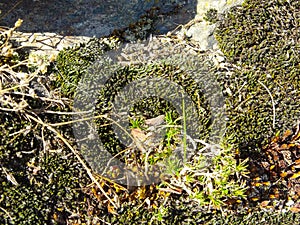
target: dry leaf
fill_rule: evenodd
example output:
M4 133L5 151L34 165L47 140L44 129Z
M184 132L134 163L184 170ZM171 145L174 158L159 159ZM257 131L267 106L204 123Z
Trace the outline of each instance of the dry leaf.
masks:
M298 173L293 174L291 178L292 179L298 179L296 178L300 177L300 172L296 172Z
M135 140L137 140L143 142L147 139L147 134L146 136L145 132L138 128L135 128L131 130L131 134Z
M282 172L281 174L280 172L280 177L284 178L285 177L289 174L286 172Z
M162 124L163 124L165 116L164 115L161 115L157 116L157 117L145 120L145 124L151 126L158 126Z
M300 213L300 207L291 207L290 210L291 212L296 213Z
M269 205L270 201L268 200L266 200L260 203L261 208L262 207L265 207Z
M116 215L118 215L118 214L114 208L114 207L109 204L108 204L107 208L109 213Z

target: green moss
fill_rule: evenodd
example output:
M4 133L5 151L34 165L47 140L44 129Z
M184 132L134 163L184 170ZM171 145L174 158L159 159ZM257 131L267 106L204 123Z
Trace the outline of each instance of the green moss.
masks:
M244 212L226 212L226 214L219 211L211 211L203 208L199 208L196 204L189 202L182 198L177 199L176 197L172 199L169 199L165 205L157 209L149 210L142 207L138 208L135 206L125 205L119 215L104 215L102 218L106 221L116 225L121 224L148 224L151 220L151 224L158 225L164 224L168 225L175 224L181 225L182 224L189 224L196 225L200 224L215 225L231 224L235 225L240 224L244 225L263 224L267 223L271 225L284 224L291 225L300 219L300 215L296 213L286 212L282 213L267 211L265 212L257 210L250 212L242 211Z
M1 224L55 224L55 214L61 214L64 218L64 222L71 212L76 212L78 207L83 207L84 199L85 196L81 189L83 187L89 183L86 175L82 171L83 169L76 163L76 159L65 156L69 153L59 154L56 153L44 158L45 160L41 159L33 164L28 162L22 165L24 168L23 173L17 172L15 167L8 170L14 174L14 176L20 185L15 186L6 180L5 176L1 176L0 180L1 184L1 189L0 193L1 197L0 202L1 207L9 213L7 214L1 211ZM35 168L37 171L33 172Z
M234 134L234 143L239 143L241 148L245 149L259 149L270 137L274 136L277 131L283 131L291 127L300 116L299 110L300 88L299 71L300 73L299 44L299 32L297 31L300 24L299 6L298 1L263 1L249 0L244 2L242 7L235 7L228 12L218 26L215 35L221 49L224 53L228 61L239 66L238 68L231 68L231 72L226 76L218 77L227 95L227 110L230 121L228 128L228 135ZM271 96L262 84L264 84L270 92L274 100L273 103ZM275 126L273 125L274 113L275 113Z
M190 135L203 140L207 139L211 128L210 111L208 104L198 84L188 75L183 71L179 72L179 68L174 65L165 64L162 62L156 64L134 65L119 68L112 77L109 78L102 89L92 87L92 90L99 90L98 99L96 105L96 116L111 113L114 99L124 87L130 83L147 78L152 79L159 78L168 80L181 86L197 107L197 112L199 120L195 127L189 127L189 129L195 131ZM172 104L165 99L157 97L146 97L138 99L139 96L134 93L126 93L126 98L136 97L134 104L130 105L130 101L126 100L130 106L129 116L135 117L140 116L147 118L152 118L168 112L172 114L172 118L179 118L179 113ZM102 143L109 152L114 155L120 152L126 148L116 136L116 129L111 125L111 121L104 118L100 118L95 121L98 127L97 130ZM86 98L90 98L89 93L86 97L86 89L83 84L82 95L79 90L76 96L80 103L80 109L84 108L85 103L89 104ZM118 135L122 137L124 142L131 143L130 137L122 130L118 130ZM101 159L101 155L94 152L88 157L92 159L98 164ZM89 84L91 83L95 84L99 78L97 72L88 77L94 81L85 81ZM173 100L179 102L181 107L180 93L173 92ZM83 129L81 132L82 126L78 126L75 131L84 135L87 132ZM142 87L147 92L148 83L144 83ZM94 147L93 140L86 145ZM128 124L125 124L124 127L129 124L129 118L122 118L127 120ZM118 156L124 161L123 154ZM84 154L89 154L89 150Z
M23 111L18 113L5 111L1 111L0 118L0 166L0 184L0 224L64 224L68 221L81 221L87 223L93 218L100 223L104 221L114 224L139 224L144 223L163 224L251 224L268 221L269 224L292 224L299 219L299 214L272 212L237 212L224 216L220 211L209 211L190 201L188 196L171 195L170 199L151 199L150 207L144 199L132 198L121 205L117 215L108 212L106 200L101 193L91 193L90 181L82 167L74 156L53 133L29 120ZM220 23L216 35L222 49L230 62L237 64L241 68L235 67L210 71L219 75L219 80L224 89L229 120L227 134L244 149L256 149L278 130L286 130L299 116L299 60L297 56L299 48L297 32L299 25L299 8L296 1L263 1L246 1L242 7L237 7L225 15L224 21ZM95 40L75 48L61 51L56 64L54 87L59 88L65 97L73 97L79 82L91 64L101 58L104 52L112 49L118 45L118 41L113 38L104 40ZM162 63L122 67L107 83L107 87L101 92L97 106L98 114L104 113L112 107L110 103L119 91L130 82L145 77L152 77L156 76L168 79L184 87L184 89L194 101L200 101L195 96L201 91L189 75L184 79L176 66ZM132 115L141 112L149 118L168 111L176 113L169 103L155 97L142 100L132 107ZM35 110L44 122L53 123L71 120L67 116L39 113L38 109L68 111L72 110L55 104L50 106L34 98L25 98L29 104L27 113ZM205 99L201 97L201 106L208 110L199 114L202 125L199 129L203 138L208 136L210 125L210 111ZM56 128L72 143L73 139L72 130L70 126ZM19 185L12 184L7 178L5 171L14 176ZM113 135L112 130L99 130L101 135ZM115 136L103 137L109 144L115 140ZM276 110L275 128L273 127L273 102ZM272 102L268 91L258 81L265 85L272 94L274 101ZM99 125L106 122L97 120ZM0 107L8 107L2 103ZM16 97L7 93L4 95ZM112 151L119 149L115 146ZM143 38L145 33L140 33ZM108 192L110 187L105 187Z
M50 132L46 129L32 121L26 120L25 114L1 111L0 116L0 132L1 136L0 145L0 182L1 186L0 191L0 224L56 224L54 217L59 214L66 220L71 211L75 212L78 207L82 207L82 203L85 195L81 188L89 184L89 180L83 169L74 156L59 143L57 138ZM43 117L44 121L62 121L67 118L48 115ZM61 132L71 140L71 133L67 126ZM15 179L14 183L9 179L8 174Z
M56 65L55 80L52 84L55 88L59 88L62 94L66 97L73 97L77 87L78 83L83 75L83 74L87 72L87 68L94 62L97 60L100 60L103 53L110 50L114 48L118 45L118 39L114 37L108 39L104 38L100 40L98 39L91 39L88 43L75 46L75 47L62 50L59 54L56 61Z
M204 17L204 21L205 20L211 23L216 23L218 20L218 11L215 9L210 9L205 13Z

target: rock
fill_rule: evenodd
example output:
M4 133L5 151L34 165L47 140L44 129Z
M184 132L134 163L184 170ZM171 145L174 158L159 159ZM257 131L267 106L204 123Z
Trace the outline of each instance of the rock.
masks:
M195 9L196 5L196 0L189 1L167 0L162 1L152 0L138 0L134 1L120 0L112 0L100 1L96 0L76 1L62 1L58 0L44 1L31 1L33 0L19 1L4 0L0 2L0 8L2 12L0 17L1 25L11 27L19 17L25 21L19 31L28 33L31 32L38 33L47 32L56 33L65 36L86 36L99 38L110 34L113 30L125 28L131 24L136 22L151 9L157 8L157 13L161 20L158 23L156 29L164 32L166 29L170 29L170 26L175 27L180 23L182 24L186 23L192 18L193 14L189 13L184 17L176 16L182 13L185 8L190 7ZM175 16L176 22L168 23ZM172 13L176 11L178 13Z
M197 43L200 50L203 51L214 48L216 46L217 42L213 36L213 33L216 25L208 22L204 20L205 14L206 12L211 9L215 9L217 10L219 14L224 12L229 9L229 8L242 3L244 1L242 0L233 0L229 1L223 0L209 0L211 1L203 0L199 0L197 6L197 14L194 20L195 21L191 23L192 25L187 27L187 29L180 30L182 31L180 32L185 32L186 37L187 36L193 41Z
M198 48L202 51L216 47L216 41L212 34L216 26L204 20L204 15L208 10L213 8L222 13L234 5L242 3L244 0L233 0L229 1L223 0L203 1L205 0L178 1L174 0L162 1L142 1L132 2L116 0L106 1L101 5L93 0L83 2L79 1L72 3L66 1L60 2L61 6L58 10L54 0L50 2L36 1L26 4L22 3L14 5L5 1L0 4L3 14L1 21L2 24L10 26L20 17L25 21L19 29L21 32L14 32L14 38L17 42L21 42L23 46L46 51L49 55L53 53L56 55L62 49L73 45L79 42L87 42L93 36L102 37L109 34L115 29L121 29L130 25L138 21L141 16L147 14L147 10L152 9L153 22L151 22L151 31L154 35L159 34L165 34L173 30L180 24L185 24L181 30L176 35L186 37L197 43ZM128 40L134 39L130 33L126 36ZM68 8L73 8L72 12ZM14 9L9 11L12 7Z

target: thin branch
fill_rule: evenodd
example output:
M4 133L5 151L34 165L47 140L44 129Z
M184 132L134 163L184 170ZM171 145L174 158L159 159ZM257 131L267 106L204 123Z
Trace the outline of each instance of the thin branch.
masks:
M10 215L8 211L1 207L0 208L1 210L5 212L5 214L10 218L11 222L13 219Z
M60 139L61 139L72 152L76 157L77 159L86 171L88 174L90 178L97 186L103 194L108 200L115 208L119 208L118 207L113 201L106 193L98 181L94 176L92 172L86 164L81 158L79 154L77 152L71 145L62 135L62 134L58 132L58 131L48 124L44 123L39 117L37 118L34 117L28 114L27 117L40 124L44 127L45 127L51 131Z
M273 111L273 129L275 129L275 125L276 117L275 105L272 94L271 93L267 87L260 81L258 79L258 81L267 91L271 98Z

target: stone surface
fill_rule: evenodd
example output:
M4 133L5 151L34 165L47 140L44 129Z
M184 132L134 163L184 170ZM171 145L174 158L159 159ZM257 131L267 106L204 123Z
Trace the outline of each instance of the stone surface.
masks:
M18 18L24 19L24 23L20 29L23 32L49 32L64 35L98 37L109 35L115 29L127 28L130 23L134 23L149 10L154 7L159 8L158 13L159 21L156 25L156 29L162 32L175 28L178 24L182 24L186 23L193 18L196 12L196 0L183 1L181 0L166 0L162 1L152 0L136 0L132 1L124 0L63 0L40 1L28 0L4 0L0 2L0 8L2 12L0 16L0 24L6 26L12 26Z
M177 30L176 35L182 38L186 36L196 43L198 48L203 51L216 47L216 42L213 36L213 32L215 28L215 24L210 24L202 19L206 11L214 7L219 13L223 12L234 5L241 4L244 0L215 0L211 1L199 0L182 1L170 0L166 1L144 0L131 1L123 0L116 0L98 1L94 0L82 1L61 1L57 0L49 1L36 1L32 0L10 1L4 0L0 5L1 12L0 21L2 25L12 26L19 17L25 20L19 30L23 32L15 32L13 38L23 46L32 48L35 50L42 50L50 54L56 54L65 47L71 46L81 42L87 42L93 36L101 37L109 34L115 29L120 29L127 26L131 23L135 22L152 7L159 7L157 18L154 22L154 34L165 34L179 27Z
M212 8L213 8L219 11L218 12L222 13L227 10L231 7L235 5L242 4L243 1L244 3L244 0L198 0L197 7L197 15L201 17L206 11Z
M215 28L216 24L211 24L203 19L206 12L210 9L216 9L219 13L223 13L231 7L241 4L245 0L198 0L197 7L197 14L195 18L195 22L189 27L186 29L182 31L186 33L186 34L192 40L198 43L200 49L203 51L217 47L216 46L217 42L213 36L213 32Z
M60 50L67 47L71 47L79 43L87 42L87 41L91 39L90 37L82 36L65 36L59 35L55 33L51 33L47 32L43 33L30 33L14 32L13 35L12 39L17 42L19 42L21 46L31 48L33 52L34 51L36 50L40 51L41 50L48 54L53 54L57 55Z
M163 34L173 29L180 24L184 24L193 19L196 13L196 0L183 1L171 0L162 1L152 0L138 0L134 1L120 0L88 0L84 1L78 0L70 0L66 1L54 0L50 1L28 0L4 0L0 2L0 25L4 26L13 27L14 24L20 17L23 21L22 26L17 30L20 32L14 32L13 37L16 41L22 43L22 46L30 47L33 50L43 50L48 54L56 54L62 49L80 42L85 42L94 36L99 38L108 35L115 29L121 29L127 27L132 23L137 22L140 17L146 14L148 10L154 7L160 8L157 12L156 19L153 25L155 34Z

